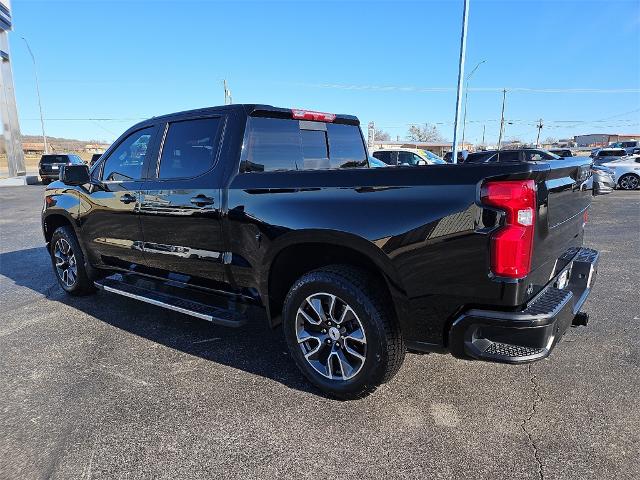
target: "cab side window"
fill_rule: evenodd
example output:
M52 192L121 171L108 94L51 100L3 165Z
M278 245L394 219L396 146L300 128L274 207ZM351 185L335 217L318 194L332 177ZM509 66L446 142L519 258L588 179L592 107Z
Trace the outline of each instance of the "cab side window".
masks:
M104 162L104 166L102 172L102 181L125 181L136 180L142 178L142 172L148 146L153 134L155 127L149 127L142 130L136 131L123 140Z

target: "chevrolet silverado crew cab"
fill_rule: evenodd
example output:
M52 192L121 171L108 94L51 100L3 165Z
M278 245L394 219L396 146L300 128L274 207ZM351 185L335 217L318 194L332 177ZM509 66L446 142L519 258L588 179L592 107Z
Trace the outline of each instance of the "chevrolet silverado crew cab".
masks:
M503 163L369 168L367 151L357 117L258 105L228 105L155 117L129 128L91 167L67 164L45 193L41 223L56 277L64 290L73 295L91 294L96 288L227 326L249 328L259 321L282 327L292 358L305 376L322 391L340 398L359 398L394 377L407 352L448 352L461 358L518 364L546 358L571 324L586 324L587 315L580 311L596 278L598 253L581 245L590 199L590 159L579 158Z

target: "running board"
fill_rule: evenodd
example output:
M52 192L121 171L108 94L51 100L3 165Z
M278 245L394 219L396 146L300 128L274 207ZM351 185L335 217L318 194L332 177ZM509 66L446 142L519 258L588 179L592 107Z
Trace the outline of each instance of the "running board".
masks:
M116 274L94 282L95 286L101 290L130 298L212 322L218 325L230 327L240 327L248 321L246 306L233 300L226 300L226 306L215 305L211 303L225 303L225 300L212 295L207 295L212 302L208 301L202 293L198 292L198 299L188 298L194 296L197 292L191 292L186 288L173 288L165 284L131 275Z

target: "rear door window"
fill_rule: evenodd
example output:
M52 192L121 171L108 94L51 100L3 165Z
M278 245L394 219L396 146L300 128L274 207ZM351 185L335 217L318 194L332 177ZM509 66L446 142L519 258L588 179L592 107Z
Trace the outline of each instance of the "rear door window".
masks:
M210 170L213 166L217 151L218 139L218 132L220 124L220 118L206 118L202 119L187 120L170 123L163 144L158 177L162 179L181 178L190 178L198 176Z

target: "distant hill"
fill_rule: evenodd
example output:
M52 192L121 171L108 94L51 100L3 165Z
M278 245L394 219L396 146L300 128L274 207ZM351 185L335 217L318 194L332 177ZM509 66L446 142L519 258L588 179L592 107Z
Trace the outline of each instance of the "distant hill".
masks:
M47 138L48 143L55 146L56 150L63 151L80 151L84 149L86 145L93 144L108 144L110 143L103 140L92 139L90 140L81 140L64 138L54 137L48 137ZM42 136L32 135L23 135L22 140L23 144L28 143L33 143L42 144Z

